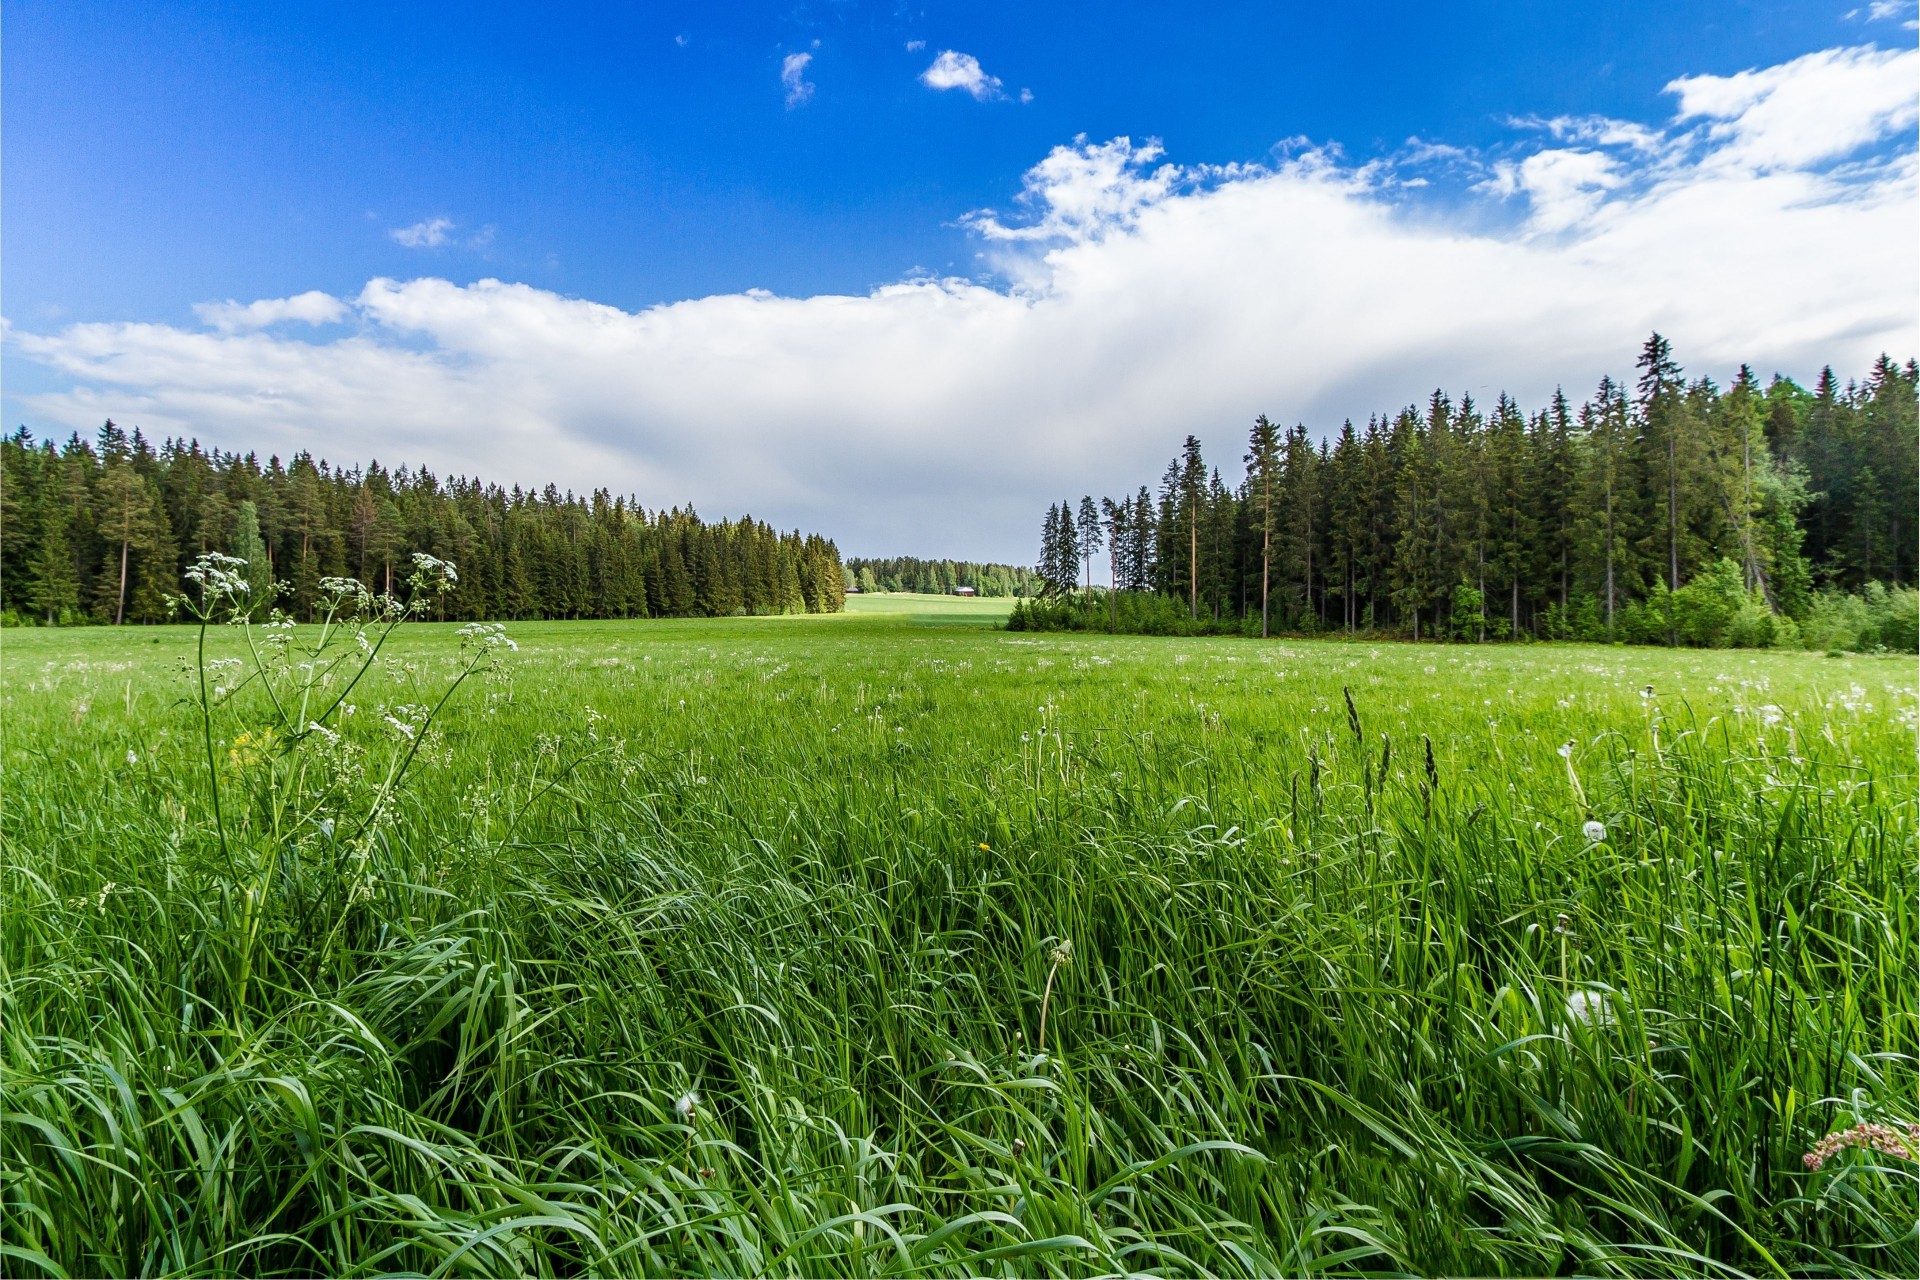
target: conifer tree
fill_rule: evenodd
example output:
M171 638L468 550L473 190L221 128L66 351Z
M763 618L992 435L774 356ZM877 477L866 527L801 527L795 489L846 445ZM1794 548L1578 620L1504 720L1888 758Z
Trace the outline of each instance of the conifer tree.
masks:
M1083 496L1078 507L1076 525L1076 538L1080 557L1083 563L1086 591L1091 594L1091 562L1103 547L1103 536L1100 512L1091 496Z
M1255 505L1258 512L1256 527L1260 540L1261 584L1260 589L1261 635L1264 639L1270 635L1270 602L1272 567L1272 538L1274 527L1274 503L1281 461L1279 429L1263 414L1257 417L1249 437L1248 451L1244 458Z

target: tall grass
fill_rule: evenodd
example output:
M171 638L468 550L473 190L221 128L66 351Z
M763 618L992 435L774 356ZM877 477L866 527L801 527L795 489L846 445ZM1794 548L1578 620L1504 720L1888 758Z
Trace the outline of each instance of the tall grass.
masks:
M1857 658L1018 636L850 619L516 626L519 654L461 652L450 628L402 628L317 731L279 729L268 676L199 703L191 633L8 637L5 659L2 1248L7 1273L846 1274L1912 1274L1916 1254L1914 1164L1854 1148L1809 1171L1801 1155L1833 1129L1916 1118L1915 697L1911 664ZM328 670L302 626L268 668L335 693L361 660ZM235 630L213 629L206 661L252 660Z

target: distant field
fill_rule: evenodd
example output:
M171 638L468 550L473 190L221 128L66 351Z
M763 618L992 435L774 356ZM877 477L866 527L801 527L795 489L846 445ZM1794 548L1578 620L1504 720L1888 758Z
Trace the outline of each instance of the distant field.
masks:
M1096 1274L1147 1269L1184 1274L1913 1274L1914 1164L1856 1149L1809 1171L1802 1154L1855 1121L1913 1122L1920 992L1913 661L1771 653L1037 636L993 630L1010 601L853 596L844 617L508 625L518 649L458 687L422 737L420 721L462 667L456 627L404 628L343 700L348 665L276 713L231 629L212 633L213 742L201 737L191 629L11 631L0 637L3 889L0 1272L49 1273Z
M1015 602L1013 598L962 597L913 593L873 593L849 595L845 603L846 616L858 617L904 615L923 622L966 622L999 623L1007 618Z

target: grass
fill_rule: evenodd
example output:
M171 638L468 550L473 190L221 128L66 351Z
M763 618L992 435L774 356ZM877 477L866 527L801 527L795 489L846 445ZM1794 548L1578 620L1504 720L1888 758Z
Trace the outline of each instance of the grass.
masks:
M1800 1158L1821 1136L1859 1121L1912 1122L1916 1087L1915 687L1912 661L1544 646L1500 648L1014 635L989 629L1005 602L870 596L839 618L511 625L519 652L478 666L421 733L425 711L470 663L448 626L402 627L320 734L265 736L275 715L260 682L219 693L245 666L213 665L205 740L189 628L9 632L5 638L0 1271L10 1274L1224 1274L1914 1274L1915 1166L1895 1156L1848 1150L1816 1173ZM337 696L352 663L323 680L286 657L280 678ZM233 629L214 630L210 662L244 655Z

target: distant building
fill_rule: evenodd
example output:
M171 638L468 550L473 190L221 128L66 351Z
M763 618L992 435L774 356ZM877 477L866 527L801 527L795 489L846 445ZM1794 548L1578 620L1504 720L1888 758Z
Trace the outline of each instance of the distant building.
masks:
M975 588L971 586L957 586L952 589L952 594L956 596L972 597L978 594Z

